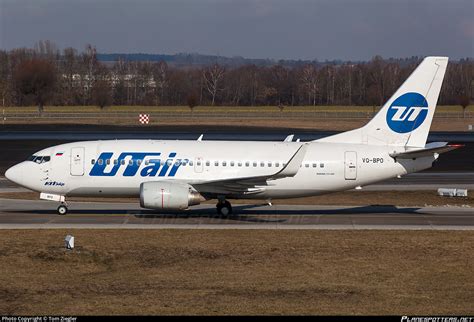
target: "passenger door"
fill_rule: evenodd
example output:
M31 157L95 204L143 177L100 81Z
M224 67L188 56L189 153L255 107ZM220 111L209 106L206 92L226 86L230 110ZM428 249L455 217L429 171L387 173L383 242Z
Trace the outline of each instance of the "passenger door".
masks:
M72 176L83 176L84 174L84 166L85 162L84 157L84 147L73 147L72 149L71 147L70 164L70 172Z
M345 169L345 179L348 180L356 180L357 178L357 153L353 151L348 151L346 152L345 153L345 163L344 161Z

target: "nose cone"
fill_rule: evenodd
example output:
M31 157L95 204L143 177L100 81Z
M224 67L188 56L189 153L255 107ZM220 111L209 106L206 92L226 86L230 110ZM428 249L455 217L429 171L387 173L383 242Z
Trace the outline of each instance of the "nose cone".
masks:
M9 180L17 184L22 185L23 185L23 180L24 170L21 164L16 164L18 165L13 166L6 171L5 173L5 177Z

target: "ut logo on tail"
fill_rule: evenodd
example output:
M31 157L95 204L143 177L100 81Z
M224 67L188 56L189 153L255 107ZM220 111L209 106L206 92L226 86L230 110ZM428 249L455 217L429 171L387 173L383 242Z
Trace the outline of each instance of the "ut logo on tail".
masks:
M391 130L398 133L407 133L412 131L419 127L425 120L428 114L428 104L425 97L418 93L411 92L402 95L393 101L387 112L386 119L387 123Z

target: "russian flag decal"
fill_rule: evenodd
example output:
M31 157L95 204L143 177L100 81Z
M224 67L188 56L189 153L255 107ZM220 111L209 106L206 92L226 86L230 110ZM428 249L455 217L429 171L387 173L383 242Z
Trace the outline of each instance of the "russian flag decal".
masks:
M62 156L64 152L59 152L55 154L57 155L55 156Z

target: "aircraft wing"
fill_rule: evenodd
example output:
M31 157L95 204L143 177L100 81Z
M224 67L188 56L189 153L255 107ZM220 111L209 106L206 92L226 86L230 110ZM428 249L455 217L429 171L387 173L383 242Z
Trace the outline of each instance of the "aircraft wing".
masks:
M233 178L216 180L194 183L190 183L195 189L201 193L226 194L241 193L248 194L252 194L260 192L264 190L263 186L272 185L267 181L276 179L295 176L299 170L307 150L308 144L306 143L301 145L295 153L281 170L273 174L269 175L246 177Z
M434 152L439 154L444 153L461 147L464 145L455 144L451 144L451 145L446 142L434 142L432 143L426 144L424 148L405 151L403 152L394 152L389 155L394 158L405 159L410 159L429 156L433 156Z

